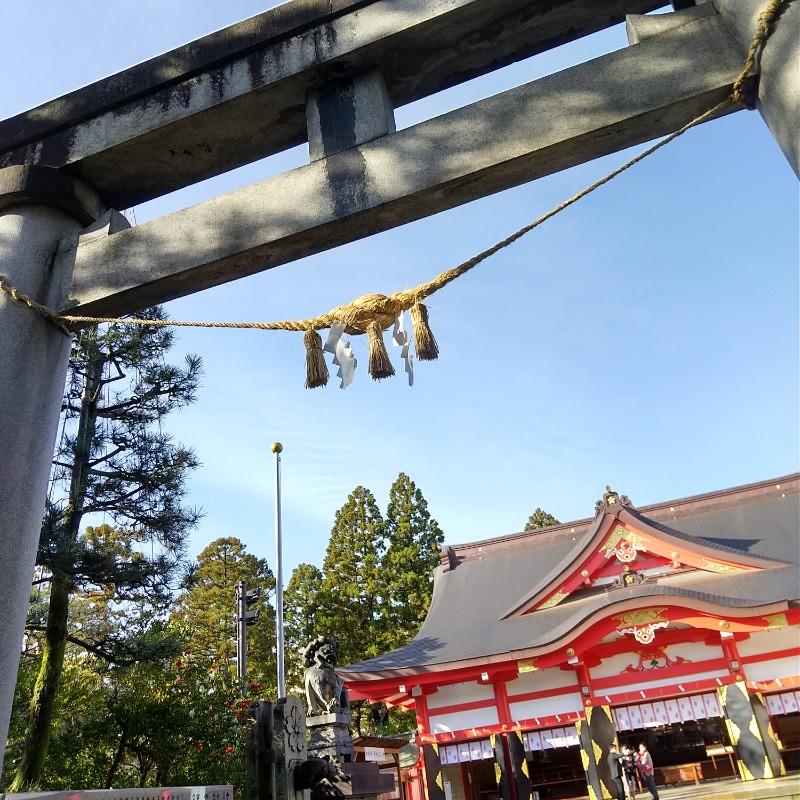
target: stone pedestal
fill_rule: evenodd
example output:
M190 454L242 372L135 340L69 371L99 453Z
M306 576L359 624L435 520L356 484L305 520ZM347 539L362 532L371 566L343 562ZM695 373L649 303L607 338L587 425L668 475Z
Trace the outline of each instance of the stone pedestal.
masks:
M294 789L294 767L306 760L306 738L305 713L301 702L295 698L289 697L275 703L260 701L252 704L249 713L252 719L247 729L247 740L246 777L244 789L244 800L309 800L309 791Z
M309 733L309 740L307 744L307 750L308 756L322 758L333 762L352 761L354 757L354 749L348 726L352 720L349 710L342 712L308 716L306 722Z

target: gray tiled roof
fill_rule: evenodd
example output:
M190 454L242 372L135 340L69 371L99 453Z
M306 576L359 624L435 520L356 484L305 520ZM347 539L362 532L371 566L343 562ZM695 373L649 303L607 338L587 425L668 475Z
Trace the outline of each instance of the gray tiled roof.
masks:
M584 521L578 529L568 524L534 533L490 540L479 552L473 546L469 554L453 568L438 567L435 576L434 594L429 613L418 635L406 646L368 661L340 669L344 677L366 677L365 673L397 673L425 671L450 664L507 659L508 654L548 646L596 613L608 614L619 603L630 609L631 599L644 598L655 603L691 599L693 604L721 605L732 610L762 607L800 597L800 506L797 493L798 479L794 475L792 492L757 495L727 491L719 503L709 494L710 502L689 504L677 509L674 519L665 519L666 509L653 514L664 521L658 522L646 513L634 512L667 534L719 553L720 558L737 555L782 561L785 565L758 570L719 574L697 571L623 589L579 595L548 609L503 620L507 610L553 577L595 529Z

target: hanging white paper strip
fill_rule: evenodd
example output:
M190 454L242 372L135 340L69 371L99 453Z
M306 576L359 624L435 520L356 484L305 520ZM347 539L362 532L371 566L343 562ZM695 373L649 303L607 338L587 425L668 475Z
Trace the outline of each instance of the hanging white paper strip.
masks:
M336 375L341 378L340 388L344 389L352 383L357 362L352 353L349 342L340 338L336 344L336 351L333 362L340 367Z
M409 352L409 340L408 333L404 328L404 312L400 311L397 316L394 325L392 340L394 346L401 347L401 357L404 361L404 368L407 375L409 386L413 386L414 378L412 357Z
M336 354L337 345L346 327L344 323L338 322L334 322L330 328L329 333L322 351Z
M401 347L407 344L408 340L408 335L404 328L404 312L400 310L395 320L393 332L393 345Z

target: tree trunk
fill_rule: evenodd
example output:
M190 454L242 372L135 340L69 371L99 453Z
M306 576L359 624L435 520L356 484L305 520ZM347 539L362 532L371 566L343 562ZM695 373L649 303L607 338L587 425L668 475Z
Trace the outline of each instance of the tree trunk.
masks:
M9 788L9 792L18 792L35 785L40 778L45 762L49 737L53 706L61 676L67 639L67 627L70 587L69 582L55 575L52 581L42 660L31 702L30 715L22 757L16 776Z
M60 682L67 640L70 593L72 589L71 577L59 567L53 568L42 661L33 694L22 759L9 791L18 792L29 786L35 787L41 776L46 759L52 719L53 706ZM83 510L92 443L96 425L98 392L101 382L103 363L95 357L88 362L81 402L81 407L70 482L69 500L63 516L61 528L66 543L77 544Z
M119 743L108 771L106 777L103 788L108 789L112 788L112 784L117 771L122 761L127 743L128 732L126 727L122 727Z

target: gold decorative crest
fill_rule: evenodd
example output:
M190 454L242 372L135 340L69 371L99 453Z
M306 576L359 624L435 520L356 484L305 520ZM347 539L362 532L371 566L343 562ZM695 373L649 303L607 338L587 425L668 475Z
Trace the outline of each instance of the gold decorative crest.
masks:
M648 539L635 532L631 531L620 524L617 524L610 533L608 538L600 550L605 550L606 557L609 557L610 553L614 550L619 541L624 540L628 541L638 549L642 549L646 550L645 543L649 541Z
M668 623L667 619L661 617L660 614L667 609L664 607L660 608L639 609L613 617L622 623L617 628L637 626L659 623Z
M520 674L533 672L538 671L539 667L535 666L535 659L525 659L517 662L518 673Z
M705 568L709 571L717 573L725 573L743 571L742 568L733 565L720 563L705 558L703 559Z
M562 587L552 596L539 606L540 611L541 610L553 607L557 605L569 595L569 592L565 591L564 587Z
M763 617L763 618L768 624L767 630L779 628L788 626L788 620L785 613L781 613Z

